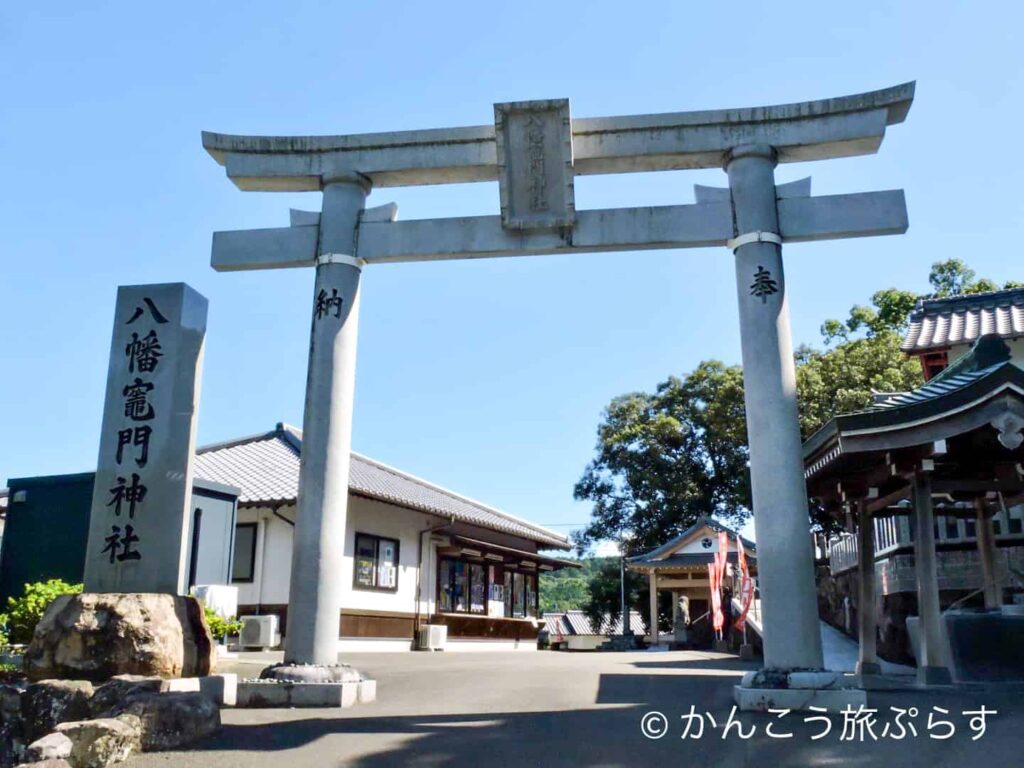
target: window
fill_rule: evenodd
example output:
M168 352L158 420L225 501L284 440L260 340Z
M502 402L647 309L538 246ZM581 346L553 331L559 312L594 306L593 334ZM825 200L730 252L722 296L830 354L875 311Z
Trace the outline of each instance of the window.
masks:
M537 617L537 577L533 574L518 573L506 570L504 574L504 616L508 618L518 618Z
M488 589L487 570L483 565L449 557L444 557L440 559L438 592L441 612L471 613L486 614Z
M526 605L525 598L525 574L519 573L514 573L513 578L513 603L512 612L514 618L521 618L525 617L525 609Z
M254 579L254 570L257 533L257 523L241 523L235 525L235 539L232 568L232 581L240 583L252 583Z
M1008 512L1008 533L1013 534L1021 534L1024 530L1024 526L1022 526L1021 511L1021 507L1013 507Z
M357 533L355 537L354 587L360 589L373 589L393 592L397 590L397 580L399 544L398 540L366 534Z
M487 580L485 574L483 565L474 563L470 565L470 581L471 585L470 598L470 610L474 613L486 613Z

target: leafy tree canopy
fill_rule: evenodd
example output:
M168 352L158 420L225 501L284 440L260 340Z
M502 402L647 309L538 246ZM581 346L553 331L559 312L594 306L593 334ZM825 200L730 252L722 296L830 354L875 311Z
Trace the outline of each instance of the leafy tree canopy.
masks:
M583 609L590 599L589 582L601 558L583 558L579 560L582 569L565 568L555 571L541 573L539 577L540 607L541 613L558 612Z
M751 513L741 368L712 360L703 362L684 378L671 377L657 386L653 393L635 392L615 398L608 406L599 425L596 455L575 487L575 498L594 502L590 524L574 534L574 542L581 552L602 539L624 540L627 555L646 551L679 534L703 515L712 516L730 525L741 525ZM871 402L873 392L907 391L923 383L918 361L906 359L899 347L909 313L920 298L951 296L999 289L993 281L978 277L962 260L953 259L933 264L928 278L933 292L924 295L891 287L873 293L870 305L854 305L845 320L829 319L821 327L824 349L802 346L795 351L801 432L806 439L836 414L866 408ZM812 523L828 531L835 522L810 508ZM615 607L591 595L603 610ZM1021 287L1024 283L1008 282L1003 288Z
M821 332L826 344L849 341L861 332L868 338L890 331L900 334L906 331L909 314L918 300L925 298L938 298L1000 290L1000 285L986 278L977 278L975 272L961 260L956 258L934 263L927 278L932 288L932 293L923 294L891 288L880 290L872 295L870 306L856 305L852 307L846 320L829 319L822 325ZM1023 287L1024 283L1016 281L1008 281L1001 287L1005 289Z
M628 538L626 549L631 552L647 550L688 528L701 514L740 524L749 514L749 482L741 369L715 361L705 361L683 379L671 377L658 385L654 393L635 392L615 398L607 408L598 431L597 453L574 488L575 498L594 502L590 525L575 534L575 542L581 553L598 540Z

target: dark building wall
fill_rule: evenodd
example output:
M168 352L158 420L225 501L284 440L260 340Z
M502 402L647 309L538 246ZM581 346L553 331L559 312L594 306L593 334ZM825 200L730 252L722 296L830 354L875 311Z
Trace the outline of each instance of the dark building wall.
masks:
M94 472L77 475L9 480L8 508L0 559L0 605L6 605L8 597L21 595L25 584L57 577L71 583L80 583L83 577L86 544L94 480ZM15 500L24 492L24 502Z
M6 606L8 596L21 596L25 584L55 578L77 584L83 581L89 522L95 473L9 479L8 509L0 556L0 606ZM192 540L197 506L203 509L196 571L197 583L230 583L230 560L234 529L237 490L198 479L193 484L192 513L189 522L186 566L191 573ZM22 492L25 500L16 501Z

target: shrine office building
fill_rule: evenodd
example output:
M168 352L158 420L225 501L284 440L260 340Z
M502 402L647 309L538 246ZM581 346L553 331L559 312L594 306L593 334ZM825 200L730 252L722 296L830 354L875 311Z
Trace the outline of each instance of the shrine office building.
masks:
M579 565L540 551L570 549L567 537L353 452L351 459L339 639L339 651L415 650L424 625L445 625L448 650L534 650L539 627L539 573ZM200 448L196 456L196 478L240 489L230 579L238 589L238 615L277 615L286 638L293 535L302 442L301 430L280 422L273 431Z

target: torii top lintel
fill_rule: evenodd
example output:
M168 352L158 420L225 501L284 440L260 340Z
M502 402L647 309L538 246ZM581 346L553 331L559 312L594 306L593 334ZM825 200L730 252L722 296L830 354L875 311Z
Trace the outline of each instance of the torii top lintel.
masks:
M204 148L227 169L227 174L242 190L315 191L359 173L378 187L498 180L500 215L398 221L394 205L361 211L347 253L362 264L582 252L736 246L748 238L793 242L897 234L907 231L906 205L901 189L811 198L809 179L777 186L778 232L739 233L729 189L696 188L696 204L576 211L573 180L575 175L721 167L738 146L770 146L776 162L808 161L876 152L888 125L904 121L913 97L914 83L842 98L762 108L572 120L567 99L496 104L494 126L327 137L248 137L203 133ZM296 212L289 227L214 233L211 264L218 271L311 267L323 249L319 214Z
M602 174L721 167L728 150L741 144L765 144L774 147L779 163L817 160L874 153L878 150L887 126L904 121L913 100L914 82L885 89L832 99L762 107L571 120L571 171L573 175ZM240 189L256 191L316 191L332 174L356 171L370 178L375 187L405 186L498 180L501 170L495 125L480 126L334 136L259 137L202 132L203 145Z

